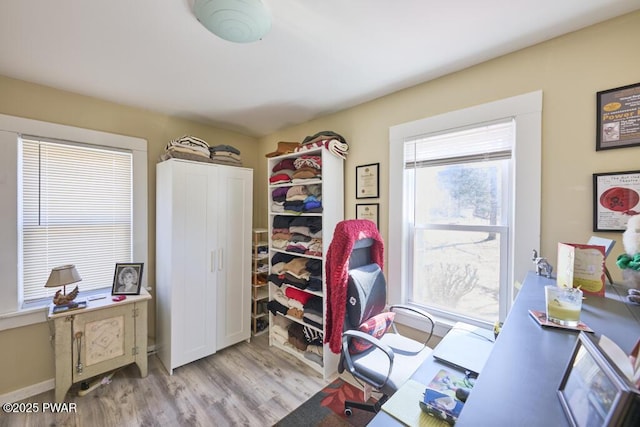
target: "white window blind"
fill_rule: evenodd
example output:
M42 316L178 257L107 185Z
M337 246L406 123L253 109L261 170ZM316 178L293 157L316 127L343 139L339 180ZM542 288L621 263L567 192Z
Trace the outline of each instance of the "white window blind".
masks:
M514 119L477 126L407 139L404 145L406 167L416 167L448 163L461 163L492 159L507 158L511 157L511 149L514 136Z
M22 141L22 175L23 195L22 218L22 255L23 259L22 296L24 302L51 296L57 290L44 287L52 267L74 263L83 281L66 287L68 292L78 285L82 291L112 286L115 263L132 261L132 154L127 151L106 148L102 149L91 148L77 144L29 139L25 137Z

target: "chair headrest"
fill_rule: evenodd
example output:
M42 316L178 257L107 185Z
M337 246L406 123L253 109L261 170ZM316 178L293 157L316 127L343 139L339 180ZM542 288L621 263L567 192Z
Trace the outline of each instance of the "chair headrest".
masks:
M386 303L386 282L383 273L378 264L373 263L349 270L349 276L347 290L347 318L345 324L345 329L356 329L366 320L378 314L384 310Z

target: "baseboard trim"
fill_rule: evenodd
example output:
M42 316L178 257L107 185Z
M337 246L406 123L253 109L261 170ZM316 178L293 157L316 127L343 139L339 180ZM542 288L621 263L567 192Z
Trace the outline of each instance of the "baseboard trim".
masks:
M55 379L51 378L42 382L0 395L0 403L12 403L20 401L55 388ZM156 352L156 348L155 344L152 344L147 347L147 354L151 355Z
M0 402L5 403L12 403L20 401L31 397L44 392L51 390L55 388L55 379L52 378L35 384L1 395L0 396Z

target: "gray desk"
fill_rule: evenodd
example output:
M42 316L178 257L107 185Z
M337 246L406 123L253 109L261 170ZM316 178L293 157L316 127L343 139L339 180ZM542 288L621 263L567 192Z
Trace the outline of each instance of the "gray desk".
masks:
M455 427L475 426L540 426L544 425L569 426L556 393L563 374L568 363L577 338L577 333L554 328L541 328L528 313L529 309L544 310L544 284L555 284L555 281L529 273L517 297L491 353ZM628 353L640 337L640 306L628 304L624 300L627 291L608 285L605 298L588 296L584 302L581 319L594 330L596 337L604 333ZM431 358L426 361L411 378L427 385L441 366ZM386 426L399 424L385 412L379 412L369 426Z

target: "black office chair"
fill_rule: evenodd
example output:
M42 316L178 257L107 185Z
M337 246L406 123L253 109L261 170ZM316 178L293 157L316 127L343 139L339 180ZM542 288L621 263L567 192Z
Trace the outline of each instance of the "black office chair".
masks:
M383 394L375 403L346 401L344 412L347 416L352 415L352 407L377 413L385 401L403 385L431 353L431 349L426 345L432 335L435 324L434 319L425 311L402 305L392 305L386 313L386 280L379 265L372 262L371 251L375 239L366 238L356 241L349 256L349 274L346 299L347 306L343 328L341 353L338 371L340 374L346 370L360 382L368 384L376 391ZM413 312L425 320L429 333L424 343L399 335L393 319L397 311Z

